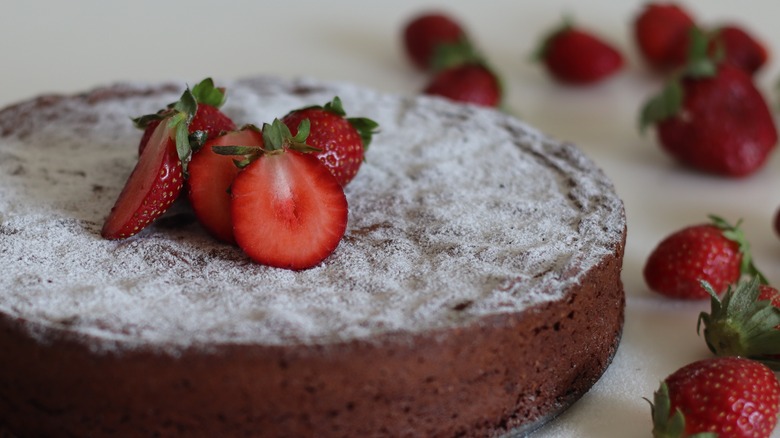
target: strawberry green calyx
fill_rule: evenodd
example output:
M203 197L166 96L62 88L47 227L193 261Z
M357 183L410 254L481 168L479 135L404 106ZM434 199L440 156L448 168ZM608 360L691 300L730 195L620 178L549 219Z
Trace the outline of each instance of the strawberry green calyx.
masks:
M190 140L189 126L197 111L198 102L188 87L178 101L174 103L172 108L173 112L168 117L168 125L174 133L177 152L183 166L185 175L186 175L186 165L191 157L193 149ZM193 138L194 142L200 146L205 139L198 133L194 133Z
M451 43L445 43L437 45L431 59L431 65L433 72L437 72L460 65L470 63L484 63L483 57L476 49L466 36L462 36L458 41Z
M241 129L251 129L262 132L264 147L239 145L221 146L213 146L212 151L220 155L239 156L244 158L239 160L233 160L237 167L244 168L264 154L277 154L282 153L286 150L293 150L304 153L320 152L320 149L307 145L306 140L310 131L310 123L308 119L304 119L299 125L297 134L294 137L286 125L277 118L271 124L265 123L262 128L252 125L247 125Z
M297 135L293 136L289 128L279 119L275 119L271 124L265 123L262 130L266 153L272 153L275 151L282 151L288 149L306 153L317 152L321 150L306 144L306 140L310 132L310 123L308 119L302 120L298 127Z
M650 403L651 407L651 413L654 426L652 432L654 438L717 438L717 434L708 432L697 433L692 435L687 435L685 431L686 423L685 416L679 408L675 410L674 414L671 413L671 403L668 386L665 382L661 382L659 388L654 394L653 402Z
M711 313L701 312L696 329L699 333L703 325L703 333L708 347L716 356L739 356L759 361L776 371L780 370L780 330L776 330L780 322L780 309L776 308L768 301L758 300L761 282L757 277L739 282L734 288L730 287L721 300L708 283L702 281L702 286L711 296Z
M226 100L226 94L224 88L215 87L212 78L208 77L197 84L192 88L192 93L198 103L206 104L218 108L222 106Z
M731 224L719 216L713 215L708 215L711 222L723 232L724 237L738 244L742 259L741 258L740 272L743 276L754 277L758 279L761 284L768 284L768 281L761 271L755 266L751 252L749 243L743 231L740 226L741 220L734 225Z
M671 79L665 86L661 93L649 99L643 107L640 113L640 132L644 133L647 127L654 124L670 118L677 114L682 106L684 95L683 87L679 79Z

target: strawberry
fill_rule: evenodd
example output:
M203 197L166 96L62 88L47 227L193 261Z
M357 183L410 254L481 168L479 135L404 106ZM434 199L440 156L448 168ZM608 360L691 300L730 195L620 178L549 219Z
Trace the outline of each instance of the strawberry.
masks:
M780 400L780 384L772 370L759 362L737 357L717 357L697 361L680 368L665 379L655 393L652 405L653 436L657 438L692 437L737 437L764 438L769 437L777 422Z
M438 51L450 51L454 47L461 47L455 51L464 50L469 50L470 45L466 33L460 23L448 15L440 12L428 12L416 16L405 25L403 33L403 44L407 54L414 65L423 70L430 70L434 68L435 60Z
M774 287L767 285L764 276L757 276L749 280L742 281L725 293L721 300L709 284L703 282L702 286L711 296L711 313L704 312L700 314L697 329L701 334L702 325L705 340L710 350L718 356L740 356L760 361L775 370L780 370L780 307L780 294Z
M694 20L685 9L675 3L648 3L634 20L634 36L641 55L648 65L657 70L663 70L684 65L686 53L685 48L690 29L695 25Z
M729 177L743 177L753 173L763 166L775 146L778 137L772 114L762 95L755 86L749 74L727 63L719 63L708 56L708 41L702 34L694 32L693 36L690 61L681 77L674 77L659 95L649 100L641 112L641 129L654 124L662 147L671 155L683 164L701 171Z
M611 45L586 30L578 27L567 21L564 25L556 29L545 37L535 55L535 59L543 63L551 75L556 79L564 83L581 85L594 83L602 80L614 74L622 68L624 63L622 55Z
M252 260L268 266L297 270L307 269L318 264L334 251L345 232L348 216L347 202L342 186L327 166L309 152L313 150L303 142L308 134L309 122L303 121L294 138L286 125L277 119L270 125L264 125L263 132L264 149L258 149L243 162L243 168L236 177L231 188L231 212L234 236L237 243ZM240 147L223 149L215 148L219 153L231 155L244 154Z
M189 125L189 133L199 136L199 141L203 142L218 135L223 131L231 131L236 129L234 122L219 109L224 104L226 97L224 89L215 87L212 78L207 78L194 86L191 91L198 105L195 115ZM139 156L143 150L157 125L174 109L172 104L157 113L144 116L134 119L136 126L144 130L139 146Z
M464 63L439 71L423 90L424 94L441 96L457 102L468 103L489 107L497 107L501 105L503 91L501 83L497 75L483 63Z
M108 217L105 222L101 234L106 239L120 239L129 237L137 233L166 211L177 198L182 189L184 172L183 164L191 154L188 128L198 106L193 95L188 88L182 96L170 109L156 126Z
M307 145L320 150L314 154L329 168L342 186L346 186L356 175L364 159L364 155L372 140L373 135L377 132L378 124L369 118L347 117L340 98L336 97L331 101L322 106L312 106L295 110L285 115L282 119L293 135L297 135L298 126L305 119L309 120L310 131L306 140Z
M230 213L231 205L230 186L240 170L233 161L241 157L217 154L212 148L222 146L247 146L262 147L264 143L262 136L258 129L252 126L248 126L238 131L231 131L206 142L199 152L194 154L189 164L188 198L195 214L201 224L210 234L227 243L234 243L232 219Z
M739 224L733 226L721 218L711 215L711 223L707 223L690 226L677 231L664 238L650 254L644 267L643 274L646 282L651 290L666 296L679 299L705 299L710 295L700 286L700 281L706 281L719 293L725 290L727 286L737 282L742 275L761 275L752 261L748 243Z
M767 50L763 44L741 27L733 24L722 26L714 32L711 44L711 50L716 50L723 49L725 58L724 61L744 70L752 75L759 70L768 60L769 55Z

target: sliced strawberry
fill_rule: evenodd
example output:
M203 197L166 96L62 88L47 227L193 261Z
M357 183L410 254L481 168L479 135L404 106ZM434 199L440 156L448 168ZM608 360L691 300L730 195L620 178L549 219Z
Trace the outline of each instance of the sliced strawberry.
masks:
M188 129L197 108L196 99L190 90L186 89L178 101L171 105L169 110L156 126L108 217L101 232L102 236L108 239L119 239L129 237L137 233L166 211L177 198L182 189L187 165L192 153L192 148Z
M158 123L149 140L148 145L144 150L104 224L101 234L105 239L122 239L134 235L166 211L177 198L182 188L183 182L182 165L173 136L174 132L169 123Z
M217 154L212 148L216 146L250 146L263 147L263 140L261 132L251 127L247 127L241 130L226 133L207 142L193 157L189 164L188 195L192 208L201 225L210 233L217 238L228 243L235 243L230 212L231 197L229 191L232 183L239 171L233 160L242 158L237 156Z
M342 187L327 167L314 156L292 149L289 141L278 142L280 138L291 137L288 128L278 120L273 125L277 131L285 129L287 136L275 136L269 124L264 127L265 152L248 164L236 177L232 186L231 212L236 242L250 258L259 263L274 267L298 270L314 267L333 252L338 245L346 229L348 214L347 202Z

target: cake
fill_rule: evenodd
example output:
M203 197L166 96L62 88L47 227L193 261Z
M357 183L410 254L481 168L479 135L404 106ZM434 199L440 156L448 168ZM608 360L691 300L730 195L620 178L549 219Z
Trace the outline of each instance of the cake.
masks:
M129 118L153 112L179 97L184 84L115 84L72 96L47 95L0 110L0 300L0 430L21 436L496 436L527 433L559 414L589 390L609 365L621 336L625 298L620 277L626 233L624 207L606 175L574 145L554 140L508 114L427 97L388 94L347 83L261 76L222 82L229 96L224 111L240 124L269 122L295 108L326 102L338 95L349 113L376 119L381 127L356 178L345 188L350 210L347 230L336 251L315 268L298 272L261 266L249 260L238 248L215 241L200 227L183 199L138 236L116 242L100 238L100 227L136 161L139 133Z

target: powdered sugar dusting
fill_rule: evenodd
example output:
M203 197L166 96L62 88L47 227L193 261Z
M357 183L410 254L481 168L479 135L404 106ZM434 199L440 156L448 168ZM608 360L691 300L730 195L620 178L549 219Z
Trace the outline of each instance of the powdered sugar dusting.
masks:
M134 96L147 85L121 85L112 90L127 91L122 99L88 97L27 102L0 113L0 289L0 313L29 320L44 340L48 328L62 327L90 336L95 349L149 345L172 348L219 343L330 343L399 330L418 331L469 323L486 314L517 311L557 298L621 243L625 224L623 208L608 179L573 146L554 142L512 117L492 111L451 104L438 99L389 95L348 84L258 77L228 83L228 101L224 109L240 124L269 122L295 108L325 102L338 94L350 115L372 117L382 126L356 179L346 188L350 211L347 233L336 251L322 265L299 273L252 264L239 249L215 242L196 224L185 202L179 202L163 219L137 236L123 241L105 241L98 232L135 162L140 135L128 118L154 111L178 97L180 90Z

